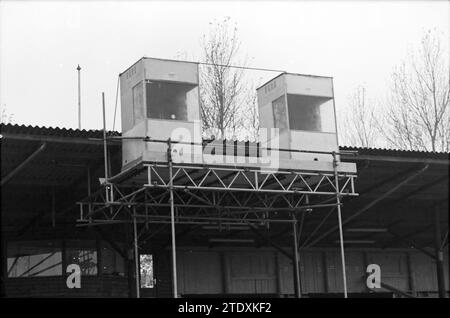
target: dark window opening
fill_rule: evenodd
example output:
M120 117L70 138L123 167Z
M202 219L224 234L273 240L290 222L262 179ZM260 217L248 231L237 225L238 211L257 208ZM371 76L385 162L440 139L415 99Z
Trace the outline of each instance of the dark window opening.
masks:
M287 122L286 106L285 99L285 95L282 95L282 96L278 98L272 102L272 107L274 122L274 128L284 129L288 129Z
M76 264L80 266L81 275L97 275L98 272L97 267L97 250L95 241L68 241L66 247L66 261L68 265L72 264Z
M102 242L101 253L102 274L120 276L126 276L125 269L125 265L123 257L115 250L113 248L109 243Z
M56 242L50 241L36 241L34 242L12 242L8 244L7 253L7 277L13 278L20 277L55 276L62 275L62 254L61 245Z
M135 125L144 119L143 95L143 84L144 83L140 82L132 88L133 100L133 124Z
M62 244L63 241L38 240L34 241L20 241L7 243L7 278L29 277L52 276L61 276L66 273L63 267L63 255L65 254L66 266L73 264L80 265L81 275L97 275L99 272L99 264L98 259L101 255L101 261L102 267L100 273L105 275L126 276L125 265L125 259L108 243L101 240L98 247L96 240L69 240ZM102 250L98 255L97 247Z
M323 117L330 115L324 113L323 108L324 104L331 99L325 97L307 96L287 94L288 103L289 121L291 131L292 130L299 130L320 132L324 131L323 123L325 119L329 121L330 119ZM328 107L334 107L330 103Z
M180 83L164 82L152 81L146 83L147 114L148 118L172 120L181 120L188 121L187 110L189 92L196 89L196 85L192 84Z

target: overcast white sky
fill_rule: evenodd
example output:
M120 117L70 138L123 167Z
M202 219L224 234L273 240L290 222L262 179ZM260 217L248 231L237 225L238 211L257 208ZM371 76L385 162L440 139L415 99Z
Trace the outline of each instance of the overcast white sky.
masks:
M12 114L14 123L75 128L77 124L77 63L82 66L82 128L102 128L101 91L106 93L108 130L112 128L117 76L142 56L173 58L185 51L189 58L200 58L199 38L207 32L210 21L228 16L238 25L243 51L251 58L250 65L256 67L280 69L291 72L333 76L338 115L345 109L348 95L359 84L365 84L371 96L382 96L393 67L404 59L409 47L418 43L425 29L437 28L449 39L449 1L400 1L396 2L362 1L307 2L295 1L230 1L226 2L186 1L182 2L132 1L100 1L96 2L78 1L56 2L0 1L0 105ZM120 129L120 116L118 116L115 129Z

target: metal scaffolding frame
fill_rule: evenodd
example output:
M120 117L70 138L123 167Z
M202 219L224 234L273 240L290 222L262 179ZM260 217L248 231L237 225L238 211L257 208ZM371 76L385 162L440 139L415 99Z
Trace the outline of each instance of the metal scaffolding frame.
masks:
M339 172L338 152L318 152L333 155L333 173L310 172L290 169L266 170L256 167L246 167L174 163L172 157L173 144L184 142L139 138L146 142L167 143L167 162L144 162L109 178L105 169L105 178L100 189L77 203L80 209L79 226L92 226L119 223L132 223L134 235L134 251L136 282L136 296L139 297L139 238L146 229L148 224L170 224L171 228L173 297L178 297L175 230L177 224L214 225L222 227L239 224L250 226L253 230L257 225L269 228L272 223L291 223L293 230L293 244L294 254L291 258L294 264L294 284L296 297L301 297L300 285L298 223L297 214L316 208L331 208L330 214L337 210L344 293L347 298L346 272L341 210L341 197L358 196L354 186L356 175ZM265 148L277 151L304 152L315 153L311 151ZM145 224L138 234L138 224ZM105 148L105 159L108 154ZM196 143L185 143L191 145Z

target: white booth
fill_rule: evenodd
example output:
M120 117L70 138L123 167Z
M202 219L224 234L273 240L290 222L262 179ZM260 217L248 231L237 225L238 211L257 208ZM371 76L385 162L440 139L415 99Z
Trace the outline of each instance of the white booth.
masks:
M168 138L174 141L189 142L196 145L173 144L171 154L174 163L203 164L240 167L246 166L262 169L290 169L318 172L333 172L333 157L330 153L339 151L337 137L332 78L283 73L257 89L257 95L261 133L259 144L235 143L228 141L218 140L203 144L199 91L199 72L198 63L150 58L142 58L120 75L122 124L122 171L141 162L158 162L167 163ZM356 164L343 162L338 165L339 172L356 173ZM143 137L159 142L144 141ZM284 151L272 150L266 148L284 149ZM307 152L299 152L295 150L302 150Z
M338 147L332 78L284 73L271 80L257 89L257 95L259 108L260 126L262 128L261 141L270 143L270 139L275 137L279 138L279 148L297 150L324 152L338 152ZM332 156L328 154L289 151L281 151L279 156L283 159L289 159L323 161L332 161ZM275 129L272 134L266 133L264 129L268 131Z
M142 58L120 75L122 126L123 145L122 154L122 166L125 168L140 160L167 161L166 153L168 144L153 142L146 142L132 137L149 137L154 140L166 140L170 138L175 141L202 143L201 130L199 96L199 76L197 63L149 58ZM183 147L188 150L195 147ZM185 153L185 158L190 157Z

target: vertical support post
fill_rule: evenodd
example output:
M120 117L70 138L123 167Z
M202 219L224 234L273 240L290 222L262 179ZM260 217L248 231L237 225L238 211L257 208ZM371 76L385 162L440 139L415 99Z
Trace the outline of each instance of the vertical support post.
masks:
M327 252L322 252L321 256L323 269L324 288L325 293L328 293L330 290L329 282L328 269Z
M340 190L339 185L338 174L337 167L338 163L335 151L333 153L333 165L335 182L336 194L336 198L338 217L340 249L342 266L343 283L344 291L344 298L348 298L347 288L346 269L345 254L344 247L343 230L341 210Z
M105 182L107 182L108 176L108 165L107 150L106 131L106 123L105 104L105 95L103 91L102 94L102 101L103 121L103 134L104 154L104 166L105 178Z
M148 212L148 208L147 204L145 204L145 208L144 206L146 218L145 221L145 228L148 232L149 228L149 223ZM144 194L144 198L145 202L147 202L147 193L145 190Z
M279 252L275 252L275 256L276 274L276 290L278 297L281 297L283 291L282 288L282 279L283 275L281 270L280 261L280 256Z
M416 294L415 280L414 273L414 269L412 265L411 253L409 252L406 253L407 261L408 279L409 290L414 297L418 296Z
M300 225L299 226L297 243L300 247L302 233L303 231L304 224L305 220L304 221L305 217L305 211L302 211L302 213L300 221Z
M96 236L96 240L97 258L97 266L98 270L97 274L98 276L103 275L103 252L102 247L101 240L99 237L99 235L97 231L95 235Z
M292 222L293 231L294 249L294 282L295 294L297 298L301 298L301 284L300 279L299 260L298 243L297 232L297 221L294 213L292 213L292 218L294 222Z
M174 299L178 297L177 275L176 252L176 247L175 224L175 211L174 206L173 183L173 165L171 153L171 140L169 137L168 142L168 146L167 153L169 168L169 184L170 198L171 220L171 228L172 250L172 263L173 285L173 293Z
M78 74L78 129L81 130L81 91L80 78L80 74L81 68L78 64L77 68Z
M90 168L88 165L87 172L87 192L89 198L91 195L91 173ZM89 215L91 215L92 211L92 205L89 199L88 211L89 209Z
M135 286L133 275L135 270L134 267L133 261L134 257L133 258L134 251L131 250L133 244L131 236L131 224L129 223L125 223L124 225L124 229L126 249L126 257L125 262L127 274L127 282L129 295L129 299L134 297Z
M228 283L227 268L226 257L225 252L220 252L221 269L222 281L222 290L223 294L227 294L229 292Z
M112 177L113 173L112 172L111 161L112 155L111 157L111 152L112 151L108 150L108 175L111 175Z
M112 187L111 189L109 185L107 185L108 181L108 154L107 149L106 128L106 121L105 100L105 95L103 91L102 94L102 102L103 122L103 136L104 156L104 163L105 183L105 197L107 202L111 202L111 197ZM112 211L112 207L110 207L111 212Z
M136 212L135 207L133 207L133 225L134 245L134 250L135 270L135 276L136 294L136 298L140 298L140 280L139 261L138 240L137 233Z
M7 250L8 244L7 244L5 235L2 230L1 236L1 240L0 244L1 248L0 252L2 265L1 268L2 268L1 273L0 293L0 297L5 297L6 295L6 291L5 286L8 274L7 271L7 258L8 254Z
M443 256L443 252L441 247L442 245L442 241L440 223L440 212L438 207L435 207L434 213L435 225L435 238L436 270L437 274L438 290L439 298L446 298L445 281L444 271Z
M52 227L55 228L56 224L56 200L55 189L53 185L52 190Z
M66 236L64 232L63 231L63 235L61 245L61 261L63 273L63 277L64 275L66 280L67 277L66 274L66 270L68 265L67 258L67 251Z

